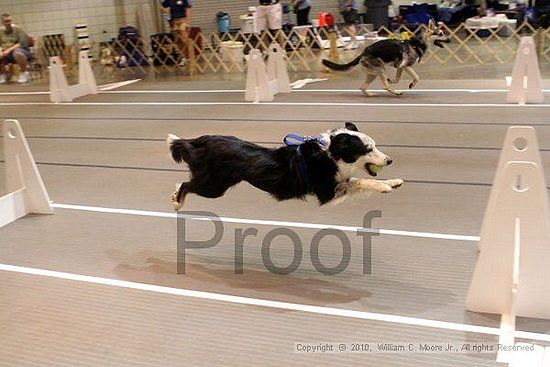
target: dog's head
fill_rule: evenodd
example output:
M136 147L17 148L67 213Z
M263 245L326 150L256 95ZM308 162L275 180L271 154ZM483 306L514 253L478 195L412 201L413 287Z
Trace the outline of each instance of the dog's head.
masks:
M377 149L374 140L365 134L360 132L355 124L349 122L345 124L345 128L338 129L330 131L324 134L323 139L328 142L328 151L337 164L339 172L343 179L346 179L366 172L372 176L378 175L373 169L372 165L381 166L386 166L392 164L392 159Z
M442 48L444 47L443 43L450 43L450 40L441 27L437 25L433 19L430 19L426 30L423 35L423 39L430 42L439 47Z

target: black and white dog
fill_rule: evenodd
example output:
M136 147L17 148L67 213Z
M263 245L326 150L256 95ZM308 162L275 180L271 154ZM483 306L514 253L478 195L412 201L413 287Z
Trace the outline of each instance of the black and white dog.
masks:
M383 84L385 90L395 95L403 94L394 90L388 83L398 83L401 77L403 71L407 72L413 79L408 88L411 89L417 84L420 79L417 73L412 69L412 65L420 61L426 52L431 41L438 47L443 47L443 43L450 43L449 39L442 30L438 28L433 20L430 20L427 29L422 33L420 37L414 36L407 40L387 39L376 42L366 48L355 58L350 62L346 64L338 64L325 59L321 62L330 69L343 71L348 70L361 63L366 73L366 80L360 89L366 96L373 96L373 93L368 91L370 84L378 77ZM396 78L392 80L387 77L385 69L386 65L392 66L397 69Z
M271 194L276 200L303 199L307 195L315 195L321 205L331 202L340 202L353 193L388 193L404 184L401 179L379 180L356 177L366 172L375 177L380 167L390 165L392 160L375 147L375 143L372 138L360 132L354 124L346 123L345 127L323 133L320 137L308 139L296 146L285 146L274 149L268 148L230 136L208 135L192 139L183 139L171 134L167 140L173 158L177 163L187 162L191 176L189 182L182 182L171 197L175 211L181 209L187 194L192 193L209 198L221 197L227 189L243 181Z

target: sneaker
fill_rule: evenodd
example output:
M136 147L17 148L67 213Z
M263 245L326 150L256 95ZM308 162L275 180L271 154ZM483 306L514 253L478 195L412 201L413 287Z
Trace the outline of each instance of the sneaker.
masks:
M23 84L28 83L29 79L29 72L27 71L20 73L18 78L17 83Z
M5 74L0 74L0 84L4 84L7 83L7 78Z
M188 63L188 62L187 58L181 58L181 59L178 64L179 67L185 67Z

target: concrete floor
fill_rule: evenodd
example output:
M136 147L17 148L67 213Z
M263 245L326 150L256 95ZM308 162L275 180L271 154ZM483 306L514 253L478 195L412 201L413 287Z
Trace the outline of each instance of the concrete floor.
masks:
M376 140L381 149L396 161L381 173L384 178L402 177L406 184L393 194L350 200L337 207L318 207L314 200L278 202L247 184L240 184L218 200L189 196L184 210L213 212L224 217L361 227L364 215L371 210L380 210L383 217L374 221L376 227L393 230L478 236L501 146L508 125L535 125L544 166L550 180L550 126L548 122L549 93L545 93L545 104L536 106L500 106L506 97L504 92L428 91L424 89L505 89L504 80L423 80L417 89L399 98L383 95L365 99L356 90L361 82L356 75L336 75L329 81L310 85L289 95L276 96L276 103L244 104L242 92L206 93L210 90L241 90L244 86L242 79L142 82L63 105L48 104L48 95L0 95L0 118L19 118L53 202L60 204L171 212L169 197L176 183L187 177L186 169L169 159L164 141L167 132L187 137L205 134L231 134L268 146L278 146L286 133L313 135L351 120ZM497 336L403 323L342 317L149 292L0 270L0 366L245 366L413 366L496 366L494 353L347 353L307 354L294 352L295 342L341 342L406 343L437 342L497 342ZM464 311L464 303L477 255L477 241L382 234L373 240L372 274L363 274L362 239L349 231L352 251L350 266L339 275L327 276L316 272L308 256L315 229L293 227L304 245L303 261L295 273L284 276L269 273L262 264L261 241L274 225L227 222L220 245L189 253L186 275L176 274L176 219L57 208L54 216L28 216L0 230L0 264L5 264L253 298L479 326L499 327L499 316ZM245 240L243 275L234 274L235 230L257 227L259 236ZM343 250L332 237L321 244L321 259L326 266L337 265ZM272 246L272 260L283 267L291 261L293 250L283 239ZM520 318L517 329L550 335L550 321ZM191 238L202 238L209 229L205 222L187 222ZM40 83L31 86L3 88L1 92L46 90ZM200 91L204 93L152 93L153 91Z

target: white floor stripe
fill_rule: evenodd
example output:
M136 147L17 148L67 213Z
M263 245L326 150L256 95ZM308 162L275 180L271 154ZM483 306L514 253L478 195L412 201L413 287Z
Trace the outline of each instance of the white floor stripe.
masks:
M479 241L479 237L475 236L438 233L407 231L384 229L377 229L357 227L326 224L304 223L298 222L267 220L248 219L228 217L220 217L221 221L228 223L250 224L259 225L315 229L324 229L328 228L337 229L346 232L352 232L357 233L357 231L372 233L379 233L385 235L439 239L475 242ZM176 213L123 209L65 204L55 203L51 205L55 208L94 212L116 214L168 218L177 219ZM180 217L184 217L191 220L211 220L206 217L189 216L185 216L180 213Z
M45 92L39 91L35 91L37 92L4 92L0 93L0 96L10 96L29 95L47 95L50 93L46 91Z
M16 273L49 277L75 281L124 288L171 295L237 304L249 305L324 315L394 323L399 324L465 332L485 334L498 336L501 332L499 328L488 327L417 318L386 314L350 310L326 307L291 303L259 299L216 293L183 289L98 277L19 266L0 264L0 271L12 272ZM550 335L523 331L515 331L515 337L550 342Z
M97 106L157 106L161 107L170 106L249 106L253 107L262 106L266 107L287 106L298 106L327 107L339 106L352 107L390 107L394 108L405 107L465 107L470 108L474 107L495 108L499 107L516 108L543 108L550 107L550 104L527 104L523 105L513 104L500 104L490 103L486 104L466 103L364 103L348 103L344 102L340 103L286 102L269 102L265 103L239 102L83 102L61 103L35 102L8 102L4 103L0 103L0 106L45 106L68 107Z
M98 86L99 94L195 94L238 93L243 93L246 91L242 89L199 90L128 90L114 91L109 89L115 88L134 83L141 79L137 79L124 82L106 84ZM476 89L459 88L455 89L397 89L400 91L413 94L432 93L507 93L509 89ZM361 93L359 89L297 89L293 92L308 93L346 93L359 94ZM49 91L38 91L36 92L6 92L0 93L0 96L4 95L8 96L27 95L48 95ZM386 93L386 90L373 89L372 92L382 93ZM543 89L542 93L550 93L550 89Z
M105 92L105 94L183 94L206 93L244 93L246 90L136 90L132 91L119 91ZM508 89L411 89L413 90L405 89L396 89L399 91L413 94L426 93L507 93ZM293 89L293 92L306 93L331 93L335 92L342 93L362 94L359 89ZM383 93L388 93L385 90L373 89L372 92ZM549 93L550 89L544 89L543 93Z

